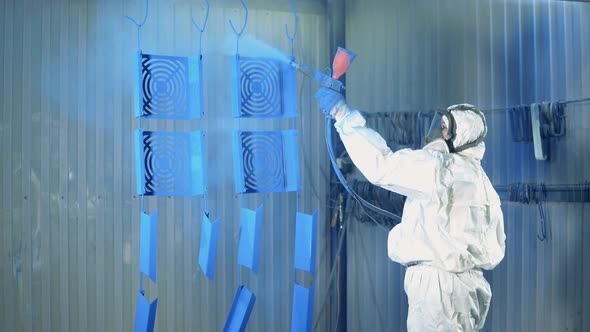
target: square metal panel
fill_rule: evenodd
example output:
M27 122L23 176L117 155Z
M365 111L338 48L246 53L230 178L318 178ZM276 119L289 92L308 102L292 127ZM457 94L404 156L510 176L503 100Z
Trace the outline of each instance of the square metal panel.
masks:
M199 131L186 133L178 132L157 132L138 129L135 135L136 151L136 162L137 194L142 195L167 196L190 196L204 194L206 190L205 180L204 141L203 133Z
M233 136L235 189L237 193L278 192L298 191L300 186L298 146L296 129L285 131L235 131Z
M237 56L232 58L232 111L234 117L255 118L287 118L297 116L296 79L295 68L285 63L272 59L241 57Z
M141 117L159 119L186 120L203 118L203 98L202 59L198 57L182 57L144 54L138 53L137 58L137 65L135 71L135 117Z

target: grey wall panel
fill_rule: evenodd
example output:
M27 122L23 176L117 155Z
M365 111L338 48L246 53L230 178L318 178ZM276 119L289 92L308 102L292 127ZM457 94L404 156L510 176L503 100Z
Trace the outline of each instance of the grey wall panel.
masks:
M133 131L140 123L133 116L133 63L136 50L136 29L123 16L142 19L144 1L84 1L62 0L42 3L8 0L0 3L0 150L2 154L0 220L0 331L123 331L132 330L139 279L139 223L140 199L135 193ZM294 120L242 121L231 119L229 59L220 52L226 37L234 38L227 19L241 25L243 13L238 1L213 3L203 41L206 118L201 121L168 121L142 120L142 127L152 130L188 131L201 129L206 132L208 179L207 207L213 219L221 220L215 281L206 280L197 264L201 223L205 203L203 197L146 197L145 211L159 210L158 283L143 279L148 299L159 298L156 325L158 331L221 331L239 282L256 292L257 301L247 330L285 331L290 327L293 281L293 255L296 211L310 213L319 208L317 271L315 279L316 289L325 289L330 265L326 200L328 164L323 142L325 124L312 96L317 86L299 76L297 91L300 116ZM240 127L247 129L300 129L302 192L240 196L234 193L230 132ZM204 2L150 0L150 14L141 34L142 49L147 53L189 56L198 53L198 34L190 22L191 12L200 23L204 16ZM322 68L329 63L323 1L303 1L295 4L299 10L299 29L295 45L297 60ZM293 29L293 18L287 2L253 1L246 31L288 53L291 49L284 35L285 22ZM255 208L260 204L265 204L259 274L236 268L240 207ZM319 326L323 330L329 329L325 313ZM316 302L315 317L321 311Z
M515 104L589 97L589 70L584 61L590 54L590 38L586 32L590 27L590 8L587 4L552 1L378 1L349 1L346 8L346 46L359 54L348 75L348 101L352 106L367 112L421 111L442 108L454 103L471 102L486 110L500 109ZM587 330L589 312L587 279L590 260L585 237L588 233L588 203L546 203L548 238L540 242L541 222L537 205L503 202L507 240L506 258L498 267L486 275L493 288L492 308L485 327L490 331L530 331ZM552 159L546 162L534 161L533 145L512 143L509 117L504 110L486 112L490 128L486 141L487 152L483 165L493 183L499 185L517 182L543 182L547 184L570 184L588 180L589 151L587 133L589 126L588 104L571 104L567 110L567 136L551 142ZM353 218L349 220L348 245L347 319L349 330L405 330L407 299L403 290L403 268L387 259L385 231L373 225L360 224ZM379 128L387 137L389 130ZM359 244L368 243L365 249Z

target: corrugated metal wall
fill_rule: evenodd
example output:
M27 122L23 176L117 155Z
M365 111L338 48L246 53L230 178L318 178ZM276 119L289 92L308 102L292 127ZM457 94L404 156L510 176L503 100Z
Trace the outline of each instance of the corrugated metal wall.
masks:
M480 1L465 0L443 1L364 1L348 0L346 8L346 46L359 54L348 75L348 100L352 106L367 112L415 111L435 109L462 102L470 102L484 109L494 109L516 104L590 97L590 68L587 64L590 54L590 4L572 2L520 0ZM549 236L547 240L539 242L540 222L537 206L503 202L508 247L504 261L492 272L486 274L493 290L492 308L486 324L486 331L590 331L590 287L587 282L590 271L590 251L586 240L590 231L590 205L578 203L547 203ZM405 330L407 298L403 290L404 268L388 260L386 250L387 233L375 226L349 220L348 244L347 323L350 331ZM552 142L552 161L535 162L532 144L512 144L509 120L505 111L487 113L490 131L486 140L487 148L484 166L494 184L501 185L516 182L544 182L548 184L568 184L588 180L590 163L588 137L590 126L590 105L579 104L567 106L567 137Z
M132 109L133 92L132 73L136 41L136 28L123 17L128 14L140 21L144 13L144 1L8 0L0 1L0 154L2 158L0 180L0 331L128 331L132 329L139 281L139 198L135 195L133 131L139 126ZM240 206L252 208L265 204L259 275L241 269L241 281L258 296L248 327L249 331L284 331L289 329L294 275L293 269L294 225L296 208L307 214L320 208L316 289L325 288L330 259L325 205L328 182L326 176L328 164L323 143L323 118L311 97L316 87L303 79L298 86L300 117L295 120L269 121L268 129L297 128L300 132L302 191L298 200L296 193L239 196L234 194L230 138L233 128L260 128L263 124L231 120L229 60L219 52L223 39L230 33L229 18L240 27L244 14L238 1L214 1L203 40L206 119L202 121L179 122L163 121L142 121L142 127L152 130L206 130L208 176L208 206L212 219L221 219L220 238L214 282L205 278L197 264L203 198L146 197L145 211L159 210L158 285L144 279L148 299L159 298L156 322L157 331L221 331L238 285L237 252ZM204 16L204 1L151 0L148 20L141 32L144 53L190 56L198 53L198 31L191 26L191 11L200 24ZM320 68L329 62L324 7L321 1L305 1L295 4L299 11L299 29L295 45L297 59ZM289 52L290 48L283 29L286 22L293 30L293 17L286 0L282 4L275 1L252 1L246 32ZM328 329L325 314L320 329Z

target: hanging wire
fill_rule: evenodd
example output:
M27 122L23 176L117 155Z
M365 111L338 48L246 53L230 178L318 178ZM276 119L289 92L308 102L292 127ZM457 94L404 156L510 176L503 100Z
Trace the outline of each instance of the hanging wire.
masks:
M210 7L209 2L210 1L206 0L206 12L204 21L202 29L196 22L192 16L191 19L193 24L199 32L199 56L202 57L202 35L205 29L208 19Z
M590 96L589 98L585 98L581 99L566 101L568 100L564 101L561 101L562 103L567 104L577 103L590 102Z
M332 265L328 279L328 284L325 289L326 290L322 298L319 312L316 317L313 326L312 331L317 331L317 327L323 314L325 310L326 305L331 289L332 283L336 276L335 274L337 266L337 259ZM342 227L339 232L340 234L338 242L338 246L336 252L335 257L339 256L341 252L347 229L346 227Z
M240 31L238 33L234 26L231 19L229 19L229 22L232 29L237 36L236 45L236 53L238 56L239 52L239 41L242 34L245 29L247 23L248 17L248 9L243 0L239 0L242 5L245 11L245 15L244 22Z
M141 23L138 23L136 20L129 16L125 16L128 20L132 22L137 28L137 49L138 53L141 53L140 40L140 31L144 24L146 23L148 15L149 9L149 0L145 0L145 14L143 19ZM140 116L138 120L138 124L139 128L141 128L141 124L142 116ZM141 59L138 60L141 61Z
M541 189L541 184L530 184L514 183L506 185L494 185L494 190L499 191L508 192L508 200L521 203L529 203L531 202L526 200L527 196L526 192L527 188L535 188L528 191L538 191L542 189L546 193L553 192L577 192L584 193L583 196L586 202L590 202L590 181L586 180L584 183L572 184L543 184Z
M147 20L149 8L149 0L145 0L145 14L143 19L141 23L138 23L136 20L129 16L124 16L129 20L137 27L137 49L138 53L141 53L140 40L140 31L143 26ZM140 218L141 220L141 214L145 213L144 212L144 196L142 193L140 203ZM143 276L140 270L139 287L140 291L143 295L144 292L143 285ZM141 129L141 115L138 121L139 121L138 125Z
M134 23L137 28L137 48L139 52L140 50L140 30L146 22L148 15L149 6L148 3L149 0L145 0L145 14L143 19L141 23L138 23L136 20L129 16L124 16L133 23Z
M296 37L298 29L298 16L293 4L293 0L289 0L289 4L294 15L294 31L292 36L289 35L288 24L285 24L285 34L291 45L291 57L294 61L294 41Z
M385 232L389 232L389 229L385 228L382 224L377 221L365 210L368 209L381 215L388 218L392 218L394 220L401 221L401 217L386 210L380 208L368 202L363 198L358 195L355 191L351 189L342 173L338 167L334 154L333 145L331 141L332 135L332 124L330 119L326 116L326 131L325 138L331 164L335 174L342 185L351 196L361 207L364 213L378 226Z
M376 112L366 113L367 118L376 117L387 117L391 116L391 113L408 112L418 112L420 111L429 113L433 113L437 111L445 110L447 108L434 108L429 110L411 109L389 110ZM482 112L487 113L504 111L508 111L512 108L522 106L520 105L510 105L510 106L498 108L480 109ZM571 100L560 100L556 102L566 105L570 104L590 102L590 97L586 98Z

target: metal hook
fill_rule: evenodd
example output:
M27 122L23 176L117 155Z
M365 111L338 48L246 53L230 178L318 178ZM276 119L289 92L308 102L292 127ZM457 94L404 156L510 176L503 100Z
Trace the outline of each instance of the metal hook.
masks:
M248 18L248 9L245 4L243 0L239 0L242 5L246 13L245 14L244 22L242 27L239 33L238 33L233 24L230 18L229 20L228 20L232 29L237 36L236 47L236 54L238 54L239 48L239 40L246 26Z
M285 24L285 33L291 44L291 55L294 59L294 41L297 33L298 27L298 16L293 4L293 0L289 0L289 4L291 8L294 15L294 22L295 26L293 35L292 38L289 34L288 29L288 24Z
M195 21L193 17L191 17L192 22L194 26L198 29L200 33L199 36L199 55L202 55L202 33L203 33L207 23L208 19L209 12L210 8L209 2L210 1L206 0L207 10L206 8L206 13L202 29Z
M129 16L125 16L126 18L136 25L137 29L138 29L137 40L137 45L138 51L140 48L140 35L139 37L140 30L147 20L149 7L148 2L150 0L146 0L145 7L145 14L143 19L141 23L139 23Z
M130 20L132 22L139 28L141 28L145 23L147 19L149 6L148 5L148 0L146 0L146 7L145 5L146 10L145 11L145 15L142 22L140 23L139 23L129 16L126 16L126 18Z

